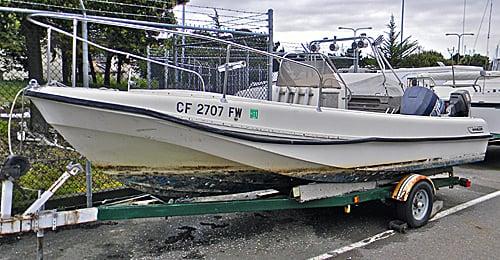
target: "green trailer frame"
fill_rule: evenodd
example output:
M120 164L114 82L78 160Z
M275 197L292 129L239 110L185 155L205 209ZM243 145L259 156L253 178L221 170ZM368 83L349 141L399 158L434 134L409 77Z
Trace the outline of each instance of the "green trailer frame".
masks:
M372 188L364 188L360 190L347 192L340 195L332 195L318 188L319 197L306 201L301 201L303 193L299 193L298 197L294 190L291 196L274 191L273 196L264 198L256 196L252 199L233 199L242 197L234 194L222 200L218 197L210 197L210 201L180 202L172 203L137 205L119 204L64 211L50 210L42 210L44 204L48 199L66 179L82 170L81 165L72 165L49 190L45 191L22 215L0 217L0 235L34 231L40 234L45 229L56 230L57 227L100 221L160 217L183 216L228 213L312 208L337 207L344 207L345 211L349 214L351 206L370 201L379 200L395 201L397 205L411 205L411 200L407 195L422 182L426 183L430 197L434 196L436 190L447 186L451 188L456 185L470 187L470 180L452 176L437 178L431 178L416 174L409 175L397 182L390 183ZM418 225L410 225L416 227L426 223L426 221ZM312 186L318 187L313 184L297 187ZM327 184L333 186L338 187L338 184ZM2 196L2 200L8 200Z
M492 138L490 140L491 143L500 143L500 133L490 133L492 134Z
M268 198L248 200L217 201L207 202L195 202L166 204L148 205L128 205L102 206L98 207L98 212L97 219L102 221L109 220L119 220L141 218L180 216L242 212L263 211L330 207L339 207L348 206L370 201L391 199L396 183L369 190L349 193L344 195L304 202L300 202L293 198L286 196L282 196L275 198ZM441 178L431 178L435 188L450 187L457 185L465 186L467 179L452 176Z

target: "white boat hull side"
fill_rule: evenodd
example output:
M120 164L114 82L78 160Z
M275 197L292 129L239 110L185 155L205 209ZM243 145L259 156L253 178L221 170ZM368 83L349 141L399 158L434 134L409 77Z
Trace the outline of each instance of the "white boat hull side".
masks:
M349 144L313 145L280 144L256 142L215 134L167 121L142 115L113 111L32 98L35 103L45 117L48 123L52 125L79 151L92 160L102 165L145 166L168 168L191 167L240 167L244 165L284 173L295 170L327 167L342 168L354 168L388 164L395 164L430 159L437 163L454 164L460 161L464 162L478 160L483 157L486 149L486 141L482 139L447 141L397 142L365 142ZM474 125L485 123L477 120L471 120Z
M500 135L500 108L490 107L471 107L471 115L475 117L484 119L488 124L491 133L496 135Z
M77 150L98 165L158 167L158 168L175 169L183 167L227 167L240 168L246 165L263 169L274 168L311 168L324 166L297 159L291 158L256 148L251 146L243 147L241 143L223 139L215 135L160 120L139 116L132 114L119 113L96 109L89 109L65 104L64 112L72 115L71 119L66 118L63 125L60 121L49 123ZM85 122L79 119L83 118L103 119L93 122ZM261 163L237 163L242 161L246 162L250 159ZM47 106L53 105L60 106L61 104L53 103ZM87 127L92 124L91 130Z
M447 161L463 162L474 161L482 157L482 146L473 141L467 142L448 142L444 144L430 145L426 143L412 143L408 144L394 143L381 144L377 143L371 143L348 145L333 145L325 147L298 146L293 149L270 148L260 150L250 146L243 147L241 143L230 143L219 147L230 149L237 147L233 152L221 153L216 156L180 146L156 141L146 138L79 128L54 126L64 136L70 136L69 142L83 145L74 147L98 166L141 166L149 168L160 168L168 170L176 170L185 167L242 169L248 166L276 172L291 173L295 170L312 170L316 168L332 167L337 168L355 168L386 164L391 167L401 162L426 161L437 163L443 163ZM449 149L467 149L471 153L461 156L432 153L432 149L437 150L444 148ZM297 156L303 157L306 153L316 161L325 160L332 165L325 165L290 157L281 156L275 152L286 152L289 156L297 152ZM211 143L206 136L199 136L206 141L199 144L206 144ZM387 150L391 152L380 153L380 150ZM224 156L234 160L223 160Z
M476 91L476 89L469 87L465 87L455 88L448 86L438 86L433 88L441 100L449 101L451 94L459 89L467 90L471 96L471 116L484 119L487 123L490 132L495 135L500 135L500 88L493 86L487 86L484 93ZM495 92L491 92L494 88ZM470 84L474 83L472 81Z

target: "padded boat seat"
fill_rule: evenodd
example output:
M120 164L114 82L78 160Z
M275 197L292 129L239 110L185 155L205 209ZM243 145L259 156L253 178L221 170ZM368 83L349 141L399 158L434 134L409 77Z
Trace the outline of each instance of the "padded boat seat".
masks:
M394 113L399 112L401 104L401 96L371 95L352 95L350 101L349 99L348 108L351 110L355 110L375 112L384 113Z
M317 97L319 90L318 88L306 87L299 87L277 86L273 86L273 92L272 97L273 101L293 104L312 105L317 106ZM322 106L327 107L338 108L338 101L340 90L335 88L322 88Z
M286 87L278 86L273 89L274 91L272 96L274 101L294 104L298 104L309 105L310 100L313 95L310 87Z

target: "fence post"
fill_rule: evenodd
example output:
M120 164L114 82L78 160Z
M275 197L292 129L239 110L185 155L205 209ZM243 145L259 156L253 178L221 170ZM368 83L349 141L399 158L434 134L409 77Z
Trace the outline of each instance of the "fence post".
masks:
M183 33L181 40L182 47L181 50L181 63L184 64L185 62L185 49L186 39L184 34ZM186 14L185 10L186 4L183 4L182 7L182 32L185 32L185 18Z
M89 86L89 61L88 44L87 42L88 38L87 21L82 19L82 37L84 41L82 41L82 79L83 87L88 88ZM92 207L92 178L91 167L91 163L87 158L86 163L85 171L86 179L86 202L88 208ZM84 4L82 0L80 0L80 5L84 18L86 18L86 13Z
M268 52L272 53L273 51L274 46L273 39L273 9L269 9L268 12L268 28L269 30L268 35L269 33L268 40ZM268 87L267 96L268 100L272 100L272 96L273 66L273 59L270 55L268 58Z
M168 68L169 70L168 66L164 66L164 88L167 89L168 89ZM169 54L169 53L168 49L165 49L165 55L164 53L165 57L165 64L168 64Z
M51 30L53 29L49 28L47 30L47 49L46 53L47 71L47 83L50 83L51 79L51 61L50 63L51 57Z
M149 61L150 57L150 47L148 44L147 49L147 59L148 57L147 64L147 85L148 89L151 89L151 62Z
M89 88L89 70L88 49L88 44L89 43L85 42L88 38L87 27L87 21L82 21L82 37L85 41L82 42L82 62L83 82L83 87Z
M173 36L173 41L172 45L173 51L173 57L174 65L177 66L178 66L178 57L177 42L177 38L175 34ZM174 87L177 88L179 81L179 73L177 69L175 67L174 70Z
M72 52L72 87L76 87L76 63L77 45L77 31L78 21L77 19L73 19L73 33Z
M82 37L85 41L82 41L82 65L83 87L89 88L89 76L88 78L89 72L88 50L88 42L87 44L88 37L87 22L86 20L82 20ZM84 19L86 18L86 14L85 7L83 1L84 0L80 0L80 7L81 7Z
M186 75L182 76L183 73L181 73L181 82L184 78L185 84L183 85L183 89L189 89L190 85L190 81L191 77L190 77L189 73L186 73ZM182 58L181 56L181 67L185 68L190 69L190 61L189 57L187 58Z
M91 162L88 160L86 160L85 168L86 178L86 203L88 208L92 207L93 202L92 201L92 179Z
M247 66L245 68L245 84L246 86L244 87L249 88L250 86L250 82L249 78L250 70L250 63L249 52L247 49L246 54L246 62Z

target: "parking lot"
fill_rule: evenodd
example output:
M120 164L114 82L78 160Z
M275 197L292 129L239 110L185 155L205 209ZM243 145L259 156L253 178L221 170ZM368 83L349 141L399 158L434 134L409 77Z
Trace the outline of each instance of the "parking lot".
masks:
M367 203L354 208L350 214L346 215L341 208L332 208L227 214L185 217L160 218L113 222L103 222L46 232L44 253L48 259L102 259L106 258L125 259L303 259L313 258L364 259L410 258L415 259L456 259L461 258L490 259L499 254L500 250L496 244L500 239L500 224L498 220L500 209L500 197L495 197L450 214L423 227L404 234L392 233L372 243L365 239L386 231L388 224L393 218L390 208L379 202ZM455 168L455 175L472 179L473 186L469 189L458 187L451 189L444 188L438 191L438 199L443 200L445 210L500 190L500 147L490 147L486 162ZM0 239L1 259L34 259L36 250L35 234L20 235ZM339 254L338 252L359 241L363 241L363 245Z

